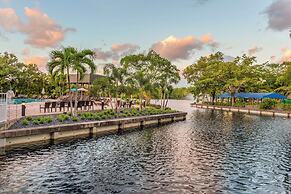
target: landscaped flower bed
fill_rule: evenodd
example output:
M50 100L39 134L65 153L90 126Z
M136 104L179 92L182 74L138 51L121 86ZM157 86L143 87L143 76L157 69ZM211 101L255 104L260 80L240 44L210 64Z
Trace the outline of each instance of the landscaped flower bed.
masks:
M177 112L174 110L169 109L171 108L161 109L151 107L144 109L140 111L139 110L135 108L129 109L123 109L118 113L110 109L101 111L91 112L81 112L74 116L70 113L50 116L46 116L28 117L22 119L18 121L12 126L11 125L11 129L24 128L34 127L41 126L46 126L64 124L74 123L81 122L95 121L111 119L120 118L124 118L140 116L154 115L170 113Z

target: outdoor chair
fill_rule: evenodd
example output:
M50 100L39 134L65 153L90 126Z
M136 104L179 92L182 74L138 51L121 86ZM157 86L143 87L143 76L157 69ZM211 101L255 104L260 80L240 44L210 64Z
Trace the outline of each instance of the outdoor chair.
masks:
M51 105L51 113L54 108L55 112L57 111L57 102L52 102Z
M59 110L61 113L62 109L65 110L66 104L66 102L65 101L61 101L59 106Z
M81 109L82 110L84 105L85 105L84 101L79 101L77 104L77 111L80 107Z
M40 113L43 108L44 112L45 114L47 110L49 112L50 107L51 103L49 102L45 102L44 106L41 106L40 104Z
M89 105L90 109L94 110L94 102L93 101L89 101Z
M91 106L90 101L85 101L85 104L84 102L86 109L90 110L91 108Z
M68 112L71 106L71 103L69 102L67 102L67 110Z

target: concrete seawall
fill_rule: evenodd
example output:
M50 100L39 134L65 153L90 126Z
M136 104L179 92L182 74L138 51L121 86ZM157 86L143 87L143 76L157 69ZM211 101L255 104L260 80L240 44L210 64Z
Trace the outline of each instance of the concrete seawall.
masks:
M157 126L160 125L185 120L187 113L183 112L177 112L175 113L164 114L158 115L144 116L127 118L113 119L108 120L87 122L79 123L68 124L30 128L15 129L0 131L0 148L3 149L8 148L12 146L23 145L36 142L47 141L52 141L60 139L69 138L90 137L97 136L101 136L109 134L113 134L131 130L140 128Z
M249 114L265 116L273 116L273 117L277 116L282 117L291 118L291 113L289 112L283 112L273 111L257 110L244 108L232 107L226 107L220 106L206 105L194 104L193 107L205 109L218 110L232 112L237 112Z

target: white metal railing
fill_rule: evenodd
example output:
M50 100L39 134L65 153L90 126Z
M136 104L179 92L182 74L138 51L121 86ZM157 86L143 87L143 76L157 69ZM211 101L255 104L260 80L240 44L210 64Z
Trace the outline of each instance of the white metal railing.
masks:
M8 103L7 94L5 93L0 93L0 122L4 122L7 121L7 115Z

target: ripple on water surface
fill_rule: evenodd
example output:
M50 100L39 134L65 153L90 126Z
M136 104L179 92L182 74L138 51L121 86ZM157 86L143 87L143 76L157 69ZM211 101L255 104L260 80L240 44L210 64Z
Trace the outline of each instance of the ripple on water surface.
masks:
M45 146L36 149L32 146L29 151L19 150L8 153L4 156L0 156L0 193L26 192L47 193L133 193L170 193L191 193L199 191L207 193L240 193L291 192L291 126L290 120L281 118L263 117L207 110L190 109L188 103L179 107L189 112L187 121L176 123L166 126L119 135L114 135L100 138L81 140ZM173 106L177 105L172 102Z

